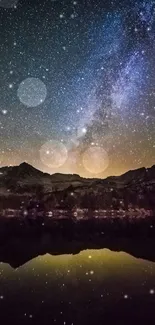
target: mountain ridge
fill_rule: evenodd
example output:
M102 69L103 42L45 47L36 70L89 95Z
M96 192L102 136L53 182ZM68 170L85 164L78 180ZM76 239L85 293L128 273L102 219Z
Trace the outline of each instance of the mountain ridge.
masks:
M119 176L111 176L104 179L94 178L83 178L76 174L64 174L58 173L51 175L43 172L24 162L18 166L4 167L0 168L0 210L10 208L15 208L19 209L23 203L27 206L29 206L28 201L31 200L42 202L42 208L44 205L46 210L59 209L67 209L71 210L76 207L84 209L89 209L93 210L102 209L117 209L121 208L127 210L131 207L138 208L155 209L155 165L149 168L140 168L135 170L131 170ZM30 206L36 206L34 205L30 204Z
M89 178L83 177L78 174L74 173L73 174L59 173L58 172L53 174L51 174L44 172L39 169L38 169L32 165L26 162L22 162L21 164L13 166L6 166L0 167L0 173L6 170L7 169L11 171L12 170L16 168L21 168L25 170L37 171L39 173L43 173L41 174L53 177L59 176L57 177L64 176L66 179L66 177L75 176L78 178L82 179L91 180L104 180L113 179L117 179L124 176L124 177L134 172L138 172L143 171L147 172L148 170L153 168L155 171L155 164L150 167L143 167L135 169L133 169L129 170L122 174L115 176L117 175L112 175L105 178L99 178L97 177L93 178Z

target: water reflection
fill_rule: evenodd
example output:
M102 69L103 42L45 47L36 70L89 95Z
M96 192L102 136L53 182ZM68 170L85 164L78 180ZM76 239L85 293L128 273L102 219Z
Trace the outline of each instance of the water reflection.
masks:
M145 317L149 317L150 321L155 320L153 309L155 302L155 263L136 258L124 252L113 252L108 249L103 249L99 250L85 250L76 255L62 255L54 256L47 254L43 256L38 256L22 266L15 269L4 263L0 263L0 303L1 307L0 321L14 323L22 322L22 324L27 324L31 323L38 324L103 324L103 318L109 322L113 322L116 316L119 324L128 324L128 321L132 319L145 321Z

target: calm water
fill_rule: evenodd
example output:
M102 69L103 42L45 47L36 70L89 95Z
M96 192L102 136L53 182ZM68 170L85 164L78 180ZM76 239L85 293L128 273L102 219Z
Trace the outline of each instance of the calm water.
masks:
M52 256L48 254L35 258L17 269L13 269L9 264L0 263L0 324L60 324L64 325L79 324L114 324L135 324L139 321L143 324L155 324L155 263L140 259L135 258L123 252L116 253L106 249L100 250L86 250L77 255L70 255Z

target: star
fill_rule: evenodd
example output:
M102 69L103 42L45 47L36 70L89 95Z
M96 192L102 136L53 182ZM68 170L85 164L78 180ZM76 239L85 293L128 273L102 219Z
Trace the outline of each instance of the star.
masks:
M90 274L93 275L94 273L93 269L92 271L91 269Z
M3 115L5 115L9 112L5 109L3 109L2 112Z

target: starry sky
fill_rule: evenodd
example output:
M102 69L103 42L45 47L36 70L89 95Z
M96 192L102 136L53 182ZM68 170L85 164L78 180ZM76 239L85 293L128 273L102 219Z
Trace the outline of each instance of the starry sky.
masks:
M153 166L155 159L155 0L113 0L109 1L95 0L0 0L0 151L0 166L11 165L17 165L24 161L45 172L77 173L85 177L105 177L109 175L118 175L130 169Z

